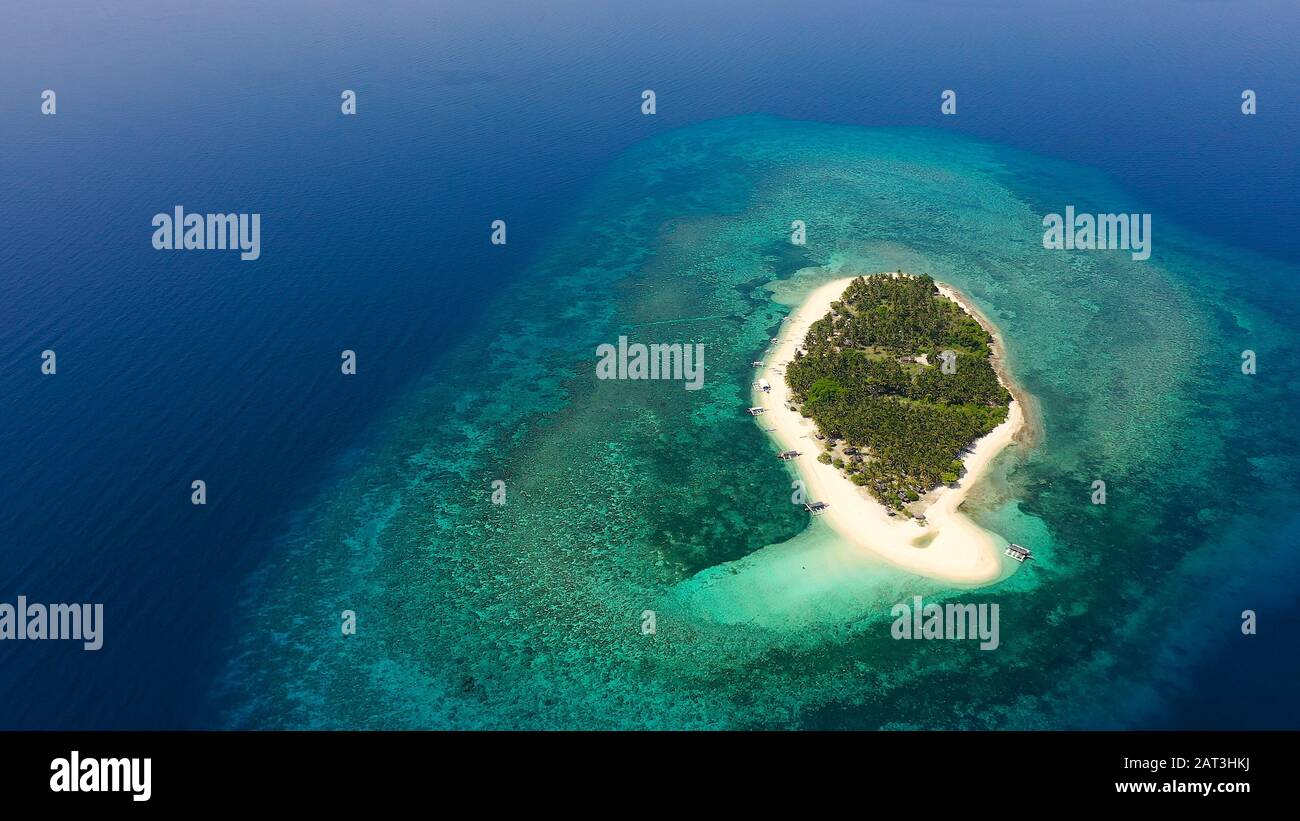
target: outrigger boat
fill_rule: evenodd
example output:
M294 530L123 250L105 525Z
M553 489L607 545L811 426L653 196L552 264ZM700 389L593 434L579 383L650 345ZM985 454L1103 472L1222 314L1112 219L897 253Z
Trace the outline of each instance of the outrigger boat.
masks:
M1022 563L1033 558L1032 553L1028 548L1012 543L1004 550L1004 555L1010 557L1018 562Z

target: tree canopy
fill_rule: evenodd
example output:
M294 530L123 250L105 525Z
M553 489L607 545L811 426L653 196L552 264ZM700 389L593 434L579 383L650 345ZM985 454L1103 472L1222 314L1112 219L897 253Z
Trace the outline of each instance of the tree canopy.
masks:
M844 471L884 504L899 509L941 483L955 482L961 469L960 453L1005 420L1010 397L991 366L991 336L957 304L939 294L931 277L881 274L855 278L827 316L812 323L804 342L805 353L790 364L785 375L795 397L823 434L858 448L866 457L845 464ZM940 367L945 352L951 352L952 373Z

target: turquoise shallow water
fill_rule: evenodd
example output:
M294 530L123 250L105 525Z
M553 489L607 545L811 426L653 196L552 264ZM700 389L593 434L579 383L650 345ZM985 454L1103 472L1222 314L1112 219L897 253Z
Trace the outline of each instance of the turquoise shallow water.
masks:
M390 410L281 539L274 557L249 580L231 665L215 695L231 726L384 727L1104 727L1153 725L1194 682L1198 663L1241 637L1239 612L1290 603L1300 571L1296 545L1297 433L1284 420L1297 367L1288 357L1298 312L1294 268L1195 237L1154 215L1154 253L1146 263L1123 254L1044 251L1040 218L1050 211L1148 211L1096 172L948 134L912 129L867 129L744 116L690 127L640 143L612 165L518 283L502 293L477 332ZM893 269L928 273L965 291L1003 331L1012 376L1037 399L1035 447L1010 449L967 507L981 524L1034 548L1037 562L995 586L960 592L868 562L806 566L790 557L824 555L832 538L790 502L790 476L744 408L753 369L791 300L828 277ZM1001 606L1001 648L984 653L972 642L896 642L889 637L889 606L916 594ZM635 341L704 343L707 380L698 392L675 383L596 381L593 349L622 335ZM787 242L791 219L808 222L807 246ZM356 610L358 635L340 636L339 611ZM1241 375L1240 352L1256 350L1261 372ZM1089 504L1094 478L1108 483L1107 505ZM507 504L490 504L492 480L506 481ZM643 610L656 610L656 634L641 634ZM762 585L713 584L755 574Z

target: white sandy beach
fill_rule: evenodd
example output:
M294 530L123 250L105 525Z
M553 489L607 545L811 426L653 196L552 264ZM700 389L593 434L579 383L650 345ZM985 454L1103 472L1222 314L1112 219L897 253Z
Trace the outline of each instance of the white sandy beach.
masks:
M786 320L774 348L767 355L754 380L765 379L772 385L769 394L755 388L754 404L767 410L755 420L775 441L777 450L797 450L802 454L792 462L806 487L807 500L827 502L830 507L820 515L832 529L854 545L898 567L933 579L964 584L980 584L994 581L1003 574L1003 540L977 526L958 511L970 488L977 482L997 453L1010 444L1025 424L1020 401L1011 401L1007 420L977 442L963 460L967 470L956 487L943 487L925 497L932 501L924 513L928 523L924 525L905 517L891 518L882 505L833 466L816 461L824 446L812 436L817 431L812 421L785 407L792 396L784 378L785 365L792 360L811 323L828 314L832 302L838 300L853 278L843 278L815 289ZM940 292L959 303L991 332L996 332L954 290L939 284Z

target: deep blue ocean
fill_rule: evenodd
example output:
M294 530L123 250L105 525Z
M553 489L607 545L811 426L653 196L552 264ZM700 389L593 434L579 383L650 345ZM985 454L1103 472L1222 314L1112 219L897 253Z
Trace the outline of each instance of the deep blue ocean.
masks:
M297 513L376 435L384 415L487 317L487 308L545 249L605 167L638 141L698 122L751 113L858 126L924 126L1096 168L1156 214L1221 243L1299 266L1300 6L1290 2L906 3L558 3L524 7L510 3L230 3L219 6L131 2L9 7L0 41L0 455L0 597L105 603L105 647L87 654L59 642L0 643L0 728L211 728L222 720L210 696L244 613L247 577L264 564ZM1293 594L1247 654L1237 645L1206 657L1161 726L1294 726L1300 612ZM262 213L262 257L154 251L150 218L178 204L195 211ZM1300 284L1286 276L1234 285L1279 323L1293 322ZM358 376L338 379L341 350L358 351ZM940 91L958 91L958 116L940 115ZM358 116L340 115L340 90L357 91ZM488 243L491 220L508 221L508 245ZM58 377L40 375L41 350L57 351ZM1257 91L1259 114L1241 116L1240 92ZM207 481L208 505L190 505L192 480ZM57 91L57 116L40 115L40 93ZM656 90L657 115L639 113L643 88Z

